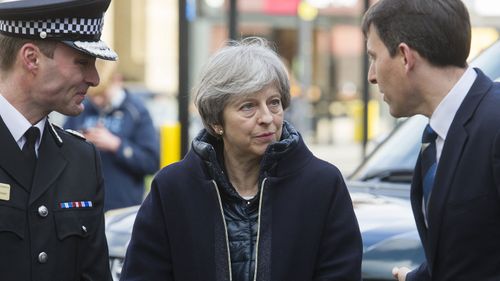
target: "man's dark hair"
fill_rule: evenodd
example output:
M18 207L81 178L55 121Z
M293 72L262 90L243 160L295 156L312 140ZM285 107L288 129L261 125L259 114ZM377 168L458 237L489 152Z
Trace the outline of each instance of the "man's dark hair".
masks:
M391 56L395 56L399 44L404 42L435 66L452 66L465 67L467 58L470 52L471 32L470 19L467 9L461 0L381 0L369 8L364 16L362 24L362 28L365 38L368 34L370 26L374 27L382 41L388 49Z
M13 66L18 52L24 44L31 42L38 46L38 47L44 55L50 58L53 58L54 52L57 42L53 41L46 40L46 41L26 39L15 37L7 36L0 33L0 70L6 71L10 70Z

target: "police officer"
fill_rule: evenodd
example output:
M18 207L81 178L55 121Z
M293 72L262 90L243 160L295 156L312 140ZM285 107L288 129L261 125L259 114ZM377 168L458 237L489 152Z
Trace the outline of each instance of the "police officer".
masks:
M48 114L53 111L68 115L76 115L83 111L82 102L89 87L95 86L100 82L95 66L95 59L116 60L117 55L100 40L104 14L111 0L25 0L0 3L0 280L5 281L111 280L104 228L103 205L103 180L98 153L93 145L84 140L52 125L48 120Z

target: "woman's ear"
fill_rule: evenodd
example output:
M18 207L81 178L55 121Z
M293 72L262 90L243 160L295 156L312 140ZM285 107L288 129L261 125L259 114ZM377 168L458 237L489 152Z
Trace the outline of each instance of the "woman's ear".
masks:
M223 127L220 125L211 125L212 128L216 133L217 134L220 136L222 136L224 134Z

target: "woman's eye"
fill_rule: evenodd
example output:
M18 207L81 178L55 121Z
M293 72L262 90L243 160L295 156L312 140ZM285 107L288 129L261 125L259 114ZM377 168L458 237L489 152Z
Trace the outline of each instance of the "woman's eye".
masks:
M271 105L275 106L279 106L281 104L281 100L279 99L274 99L271 101Z
M249 103L246 103L241 106L241 110L248 111L246 110L251 110L253 108L253 104Z

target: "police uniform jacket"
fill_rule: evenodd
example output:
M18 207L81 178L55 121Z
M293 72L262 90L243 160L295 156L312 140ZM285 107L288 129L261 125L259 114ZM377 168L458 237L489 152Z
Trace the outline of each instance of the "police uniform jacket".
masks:
M38 159L32 186L28 186L28 177L23 162L21 151L0 117L0 183L3 195L0 201L0 281L26 281L30 280L43 281L96 281L111 280L104 229L103 204L103 179L100 166L100 160L94 146L84 140L52 126L47 120L38 152Z

